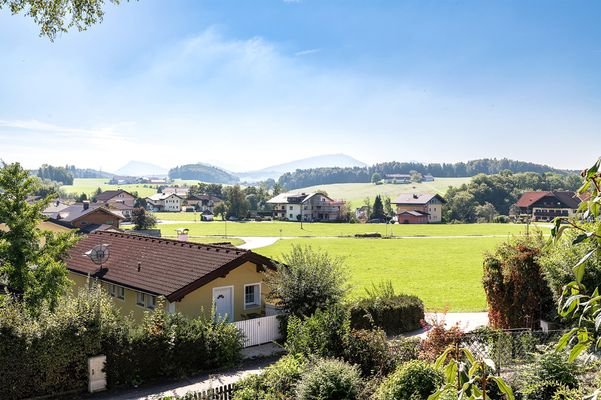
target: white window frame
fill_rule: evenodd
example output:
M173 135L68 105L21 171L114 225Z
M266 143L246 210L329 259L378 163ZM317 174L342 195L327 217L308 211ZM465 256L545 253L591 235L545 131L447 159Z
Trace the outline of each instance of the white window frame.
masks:
M156 308L156 296L147 294L145 296L145 307L152 310Z
M261 306L261 302L262 286L261 282L256 282L258 283L245 284L244 287L244 309L257 308ZM246 288L251 286L254 287L258 286L258 294L255 290L255 295L256 297L255 302L251 303L247 303L246 298Z
M136 305L140 307L145 307L146 302L145 299L146 294L138 291L137 293L136 291Z
M108 286L108 291L111 296L111 297L124 301L125 299L125 288L122 286L115 284L109 283Z

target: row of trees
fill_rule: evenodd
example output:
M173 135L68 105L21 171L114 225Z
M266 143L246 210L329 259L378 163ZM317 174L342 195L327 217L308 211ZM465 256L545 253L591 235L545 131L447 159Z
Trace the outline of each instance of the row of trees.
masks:
M455 163L433 163L427 164L412 162L389 162L376 164L368 167L356 167L340 168L336 167L305 169L283 174L279 179L278 183L289 190L297 188L324 184L341 183L365 183L372 182L375 173L382 178L388 174L405 174L417 177L430 174L436 177L468 177L480 174L497 174L503 171L510 171L514 173L527 172L542 174L551 172L562 175L566 173L548 166L525 162L506 159L484 159Z
M520 173L513 173L509 171L502 171L501 173L490 175L480 174L474 177L470 183L457 187L449 187L445 197L447 201L444 217L446 221L476 222L481 221L490 222L498 215L509 215L512 211L512 207L524 191L576 190L580 185L580 178L574 174L565 175L554 173L536 173L532 172Z
M169 170L169 177L172 179L185 179L198 180L206 182L219 183L234 183L239 182L239 178L219 168L203 164L188 164L186 165L178 166Z

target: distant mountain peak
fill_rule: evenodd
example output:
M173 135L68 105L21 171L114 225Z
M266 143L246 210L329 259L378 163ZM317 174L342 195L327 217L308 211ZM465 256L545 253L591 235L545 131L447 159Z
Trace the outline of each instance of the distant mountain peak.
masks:
M115 170L115 174L121 176L134 176L138 177L147 176L167 176L168 172L168 169L154 164L140 161L134 161L132 160L116 171Z

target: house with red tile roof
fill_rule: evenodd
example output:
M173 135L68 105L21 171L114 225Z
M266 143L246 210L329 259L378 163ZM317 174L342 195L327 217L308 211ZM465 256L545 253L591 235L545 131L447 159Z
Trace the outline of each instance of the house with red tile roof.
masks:
M76 288L88 286L88 279L98 279L113 297L115 302L125 314L132 314L137 320L141 320L145 311L157 308L157 300L161 295L165 300L165 307L168 312L180 312L188 317L209 316L214 305L216 314L231 321L237 321L265 314L265 301L264 272L277 266L274 261L251 251L228 246L221 246L106 231L92 233L81 240L69 251L66 262L70 277L76 284ZM108 245L109 257L103 264L97 266L85 253L100 244Z
M572 191L532 191L523 193L515 204L519 209L519 215L521 219L528 218L533 221L541 221L546 222L551 221L557 217L572 217L575 213L581 203L581 199Z

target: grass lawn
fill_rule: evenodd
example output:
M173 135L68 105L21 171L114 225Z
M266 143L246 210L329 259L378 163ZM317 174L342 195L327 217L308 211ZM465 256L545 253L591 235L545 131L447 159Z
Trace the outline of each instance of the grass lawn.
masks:
M87 178L75 178L73 184L74 185L67 185L61 186L61 189L69 193L73 193L78 194L85 193L89 196L93 194L99 186L103 191L108 190L113 190L122 189L130 192L133 191L137 191L139 196L146 197L156 193L156 187L159 185L145 184L110 185L108 183L110 179L106 178L101 179ZM176 179L171 185L179 185L186 184L190 185L198 183L198 181L190 180L184 180Z
M475 238L381 239L299 239L281 240L273 245L255 250L259 253L277 259L291 248L293 244L305 244L324 249L332 255L344 257L346 264L350 271L349 278L353 288L350 296L363 296L366 288L370 288L372 284L390 279L398 292L418 295L424 302L429 311L442 310L447 307L454 312L485 311L486 307L485 295L481 284L483 252L494 249L504 238Z
M224 235L227 228L227 236L257 236L290 237L352 236L357 233L378 232L385 236L392 230L393 236L476 236L521 234L525 232L525 225L517 224L428 224L418 225L396 224L391 225L381 224L316 223L304 223L301 231L300 223L292 222L267 221L261 222L225 222L221 221L203 222L187 222L182 220L174 223L163 223L158 225L163 235L174 235L175 229L181 227L189 229L192 236L201 236ZM184 213L174 215L186 215Z
M313 186L294 190L294 192L312 192L318 190L325 190L331 198L342 199L352 202L352 207L360 207L366 197L370 197L372 203L377 194L390 197L393 201L400 193L419 192L445 194L449 186L459 186L470 181L470 177L464 178L436 178L433 182L428 182L405 184L385 184L377 185L369 183L348 183L321 185Z

